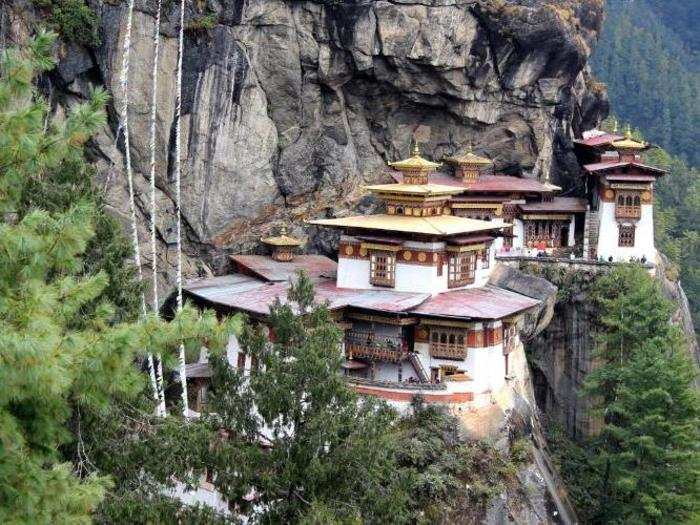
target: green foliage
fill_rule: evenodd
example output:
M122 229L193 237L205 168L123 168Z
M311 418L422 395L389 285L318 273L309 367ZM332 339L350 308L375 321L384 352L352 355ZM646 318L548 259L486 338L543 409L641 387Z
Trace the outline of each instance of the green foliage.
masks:
M488 500L513 481L518 463L528 460L528 446L520 441L513 448L513 457L502 456L486 444L465 442L458 434L458 421L440 410L416 404L413 415L402 418L377 399L360 399L346 385L340 373L339 333L325 305L315 305L312 283L303 273L289 291L289 304L276 303L270 310L269 326L274 342L268 343L267 329L247 324L240 338L242 348L260 364L248 377L231 368L222 355L211 357L214 373L211 409L216 414L197 422L210 427L211 441L203 440L200 454L189 450L192 471L201 473L205 468L211 473L215 486L235 508L249 515L253 523L430 523L462 519L467 512L476 516ZM249 501L251 493L256 495L255 506Z
M218 17L216 13L208 13L206 14L194 19L188 23L185 29L189 32L197 33L209 31L215 27L218 21Z
M169 324L153 316L138 324L121 323L113 305L107 300L108 272L94 270L94 266L105 266L98 252L113 249L95 242L92 261L82 256L94 238L100 212L80 184L82 145L104 121L105 94L97 90L86 103L76 106L62 123L49 119L47 105L34 91L32 80L52 65L50 52L55 36L42 32L23 50L8 50L0 65L0 264L0 466L0 523L85 523L113 483L110 468L99 468L86 454L84 431L91 421L114 410L116 399L127 403L144 392L144 376L134 364L147 348L172 360L182 340L190 351L207 344L214 348L224 345L235 322L219 323L213 315L203 317L188 307ZM83 190L66 191L62 184L68 180ZM41 196L52 196L46 210L42 208ZM34 201L26 195L34 189L38 192ZM131 435L123 434L122 439L127 444Z
M654 0L611 0L606 3L607 16L602 35L592 61L595 74L608 85L610 98L615 111L621 118L641 128L650 139L668 151L682 158L692 166L700 165L700 153L697 148L697 123L700 119L700 107L697 103L700 80L696 39L699 9L692 7L692 2L673 2Z
M669 323L672 306L663 296L657 283L639 266L619 266L598 280L591 295L599 313L600 337L595 356L597 366L585 379L584 392L593 401L595 415L601 419L601 432L578 447L566 446L569 458L560 452L558 456L563 463L562 473L573 487L572 494L593 522L622 523L680 522L698 510L700 453L699 442L700 405L693 382L695 370L687 354L686 344L679 329Z
M99 29L99 19L95 12L82 0L32 0L35 5L47 11L47 20L52 29L56 31L67 41L88 46L96 46L100 44Z

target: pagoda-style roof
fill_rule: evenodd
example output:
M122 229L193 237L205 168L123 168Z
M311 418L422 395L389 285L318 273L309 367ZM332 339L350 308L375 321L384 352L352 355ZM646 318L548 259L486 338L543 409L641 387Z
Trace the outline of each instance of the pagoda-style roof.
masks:
M636 140L630 137L626 137L621 140L614 141L610 144L616 149L637 150L645 150L649 148L649 144L645 142Z
M476 155L472 150L471 145L467 151L467 152L461 155L446 157L444 160L449 163L459 165L484 166L488 166L494 164L490 159Z
M283 227L279 235L262 238L261 241L265 244L276 247L292 247L301 246L304 242L300 240L288 235L287 232L286 227Z
M429 196L452 195L462 192L453 186L429 183L427 184L416 184L396 183L394 184L386 184L365 186L364 189L375 193L388 193L413 195L429 197Z
M620 150L636 150L640 151L648 149L650 146L649 144L643 141L639 141L633 138L632 137L631 129L628 125L623 139L613 141L611 144L613 148Z
M624 139L624 136L617 133L610 133L597 130L592 130L581 139L575 139L573 143L592 148L599 148L611 145L613 142Z
M441 167L443 163L436 163L423 158L420 153L417 143L413 148L411 157L398 161L392 162L388 162L388 165L393 168L400 171L433 171Z
M437 236L445 236L495 230L509 226L501 220L485 221L450 215L442 215L422 217L416 217L401 215L376 214L330 219L325 219L309 221L310 224L334 227L398 232Z
M601 162L583 165L584 170L589 173L594 173L607 172L611 170L619 170L622 168L636 168L637 171L644 173L644 172L654 174L659 176L665 174L666 170L644 164L634 161L620 161L616 162Z
M557 186L551 185L547 186L536 179L502 175L482 175L477 179L468 181L443 173L434 173L429 176L429 184L433 184L441 186L449 186L461 189L460 193L487 193L491 192L498 193L506 192L523 193L550 193L556 190ZM400 174L392 174L395 180L399 180Z

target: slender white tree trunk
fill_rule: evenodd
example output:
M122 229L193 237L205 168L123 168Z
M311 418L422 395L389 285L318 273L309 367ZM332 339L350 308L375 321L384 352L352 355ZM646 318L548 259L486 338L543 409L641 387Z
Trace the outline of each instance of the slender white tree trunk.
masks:
M125 166L127 177L131 220L132 242L134 253L134 261L136 266L139 283L143 283L143 274L141 266L141 257L138 236L131 158L128 111L128 87L129 63L134 5L134 0L129 0L127 11L127 21L123 47L122 64L120 83L122 98L122 105L120 111L120 120L116 138L117 141L123 132L125 149ZM161 398L163 394L162 381L162 373L156 374L153 357L149 351L147 358L150 379L155 401L159 404L158 412L161 413ZM147 312L145 294L142 289L141 296L141 312L144 317Z
M182 250L181 205L181 119L182 85L183 54L184 42L184 22L185 0L180 1L180 18L178 52L176 96L176 103L175 156L174 165L176 189L176 210L177 268L177 304L178 312L182 310L183 305L182 282ZM189 412L187 387L185 353L184 344L181 344L179 350L179 372L182 390L183 414L186 418Z
M152 73L152 88L150 134L149 146L150 150L150 228L152 259L153 303L153 312L159 314L159 300L157 274L157 253L156 222L157 216L155 180L156 172L156 128L158 85L158 73L162 0L158 0L153 39L154 55ZM158 395L159 411L162 415L166 415L166 410L163 383L162 359L160 353L157 357L157 368L156 375L160 382Z

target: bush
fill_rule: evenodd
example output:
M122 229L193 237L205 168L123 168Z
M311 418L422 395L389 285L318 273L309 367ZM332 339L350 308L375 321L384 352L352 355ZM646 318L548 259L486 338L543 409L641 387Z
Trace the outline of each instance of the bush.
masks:
M99 45L100 41L98 32L99 20L95 12L82 0L33 0L35 5L48 11L47 19L50 26L56 31L67 41L82 45L91 46Z

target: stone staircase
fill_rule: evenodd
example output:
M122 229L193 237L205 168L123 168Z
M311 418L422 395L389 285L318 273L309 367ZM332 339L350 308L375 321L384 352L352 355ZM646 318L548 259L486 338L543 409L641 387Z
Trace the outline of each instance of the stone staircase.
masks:
M583 257L590 260L597 260L597 247L599 234L600 222L599 212L593 211L589 207L586 212L584 228Z

